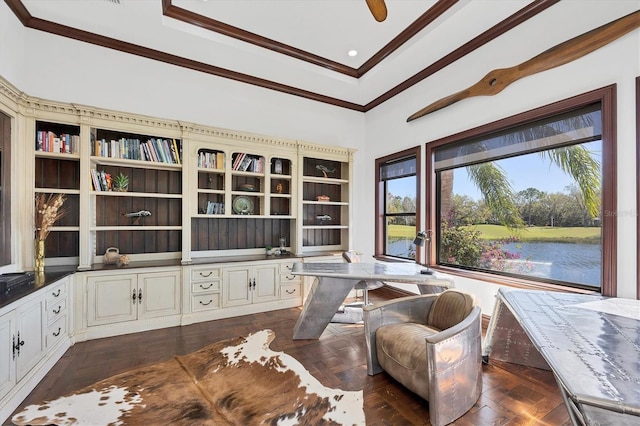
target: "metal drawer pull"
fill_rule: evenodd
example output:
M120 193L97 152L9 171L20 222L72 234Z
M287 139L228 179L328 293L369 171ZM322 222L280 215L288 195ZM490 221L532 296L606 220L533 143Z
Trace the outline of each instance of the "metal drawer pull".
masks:
M61 293L61 289L59 288L58 287L57 292L51 294L55 297L59 297L60 293Z
M200 304L204 306L206 306L212 303L213 300L211 299L210 298L209 302L205 303L201 301L199 301Z
M60 305L56 311L54 308L53 313L55 314L59 314L61 310L61 306Z
M295 278L295 276L286 276L286 279L290 280L294 280Z
M133 291L132 297L132 301L134 305L136 302L137 295L136 290L135 288Z
M293 294L297 291L294 289L292 290L286 290L284 291L288 294Z
M56 337L60 335L61 331L61 328L59 327L57 332L53 332L52 335Z
M208 283L210 284L206 287L205 288L202 284L198 285L203 289L208 289L212 287L213 287L213 283Z
M214 273L211 271L207 274L206 275L201 272L198 274L202 277L208 277L212 275Z
M142 294L142 289L139 289L138 297L138 301L140 305L142 302L143 295Z

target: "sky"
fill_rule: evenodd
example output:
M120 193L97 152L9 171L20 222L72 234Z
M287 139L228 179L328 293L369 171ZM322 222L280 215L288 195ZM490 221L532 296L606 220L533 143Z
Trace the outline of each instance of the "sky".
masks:
M505 170L515 193L531 187L547 193L566 193L565 187L576 184L573 178L560 169L557 165L550 162L548 158L535 154L496 161ZM454 193L460 195L466 195L475 200L479 200L481 196L475 185L469 179L465 169L461 168L454 174ZM601 164L601 141L586 144L584 145Z
M575 183L573 179L562 171L559 167L537 154L504 159L497 162L505 171L515 192L521 191L531 187L547 193L567 192L564 188ZM459 168L454 175L454 194L465 195L475 200L479 200L481 196L475 185L469 180L465 168ZM416 192L411 179L400 179L389 182L392 194L402 196L411 196ZM601 141L584 144L586 148L591 151L596 160L602 163L601 154Z

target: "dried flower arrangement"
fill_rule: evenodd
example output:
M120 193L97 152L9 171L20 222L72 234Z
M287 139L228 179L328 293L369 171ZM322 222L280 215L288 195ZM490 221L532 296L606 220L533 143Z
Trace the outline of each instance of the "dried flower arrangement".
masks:
M62 206L66 198L64 194L51 194L37 193L35 199L35 213L34 217L35 233L35 240L45 241L54 223L66 214L66 211L61 209Z

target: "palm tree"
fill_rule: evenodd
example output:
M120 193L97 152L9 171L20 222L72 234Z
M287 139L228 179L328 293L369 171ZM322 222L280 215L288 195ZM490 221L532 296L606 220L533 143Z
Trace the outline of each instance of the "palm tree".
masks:
M573 177L581 191L585 205L592 218L599 217L601 201L599 194L601 169L599 162L595 160L587 148L579 144L575 144L538 152L540 156L549 160L551 164L558 166L566 173ZM470 178L478 188L484 201L500 223L512 229L521 228L524 224L516 206L517 197L503 169L495 163L491 161L466 166ZM590 134L598 134L598 119L588 112L570 117L564 117L552 122L537 125L499 136L509 144L529 144L533 141L546 138L555 138L570 139L566 135L581 135L585 129L589 129ZM449 212L451 205L451 198L453 194L453 170L440 171L441 193L441 212ZM482 148L482 142L473 149ZM467 146L463 145L459 148L464 151Z

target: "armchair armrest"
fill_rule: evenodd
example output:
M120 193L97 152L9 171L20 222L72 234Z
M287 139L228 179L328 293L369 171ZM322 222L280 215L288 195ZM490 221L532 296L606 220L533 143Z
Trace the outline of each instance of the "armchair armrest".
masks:
M476 305L472 311L463 321L448 329L425 338L427 347L429 386L429 402L430 420L433 425L448 424L461 416L471 408L479 398L482 387L481 309Z
M377 359L376 348L376 330L380 327L387 325L399 323L412 322L426 324L428 313L437 295L420 295L403 297L364 307L363 312L367 362L367 371L369 375L374 375L382 371Z

